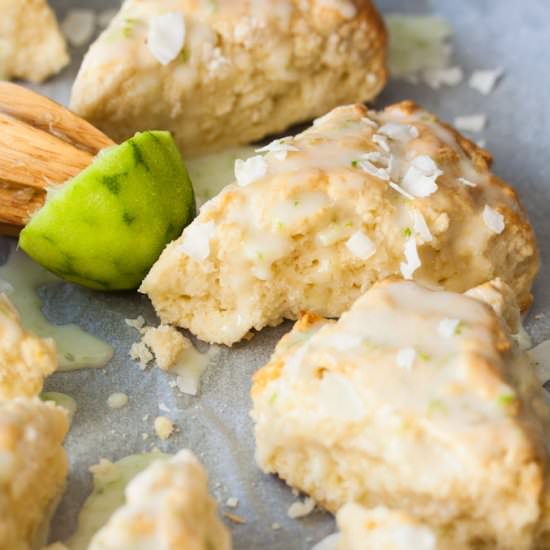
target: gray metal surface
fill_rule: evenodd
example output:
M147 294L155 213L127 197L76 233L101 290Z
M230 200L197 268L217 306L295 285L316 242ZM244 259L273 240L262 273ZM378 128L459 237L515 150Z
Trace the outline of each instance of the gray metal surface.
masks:
M44 289L45 313L56 322L75 322L114 345L116 355L106 369L57 374L48 381L47 390L67 392L77 400L78 409L67 444L71 459L71 472L65 497L54 520L52 541L71 534L81 504L90 490L92 478L86 469L103 457L114 459L150 448L150 443L142 440L142 432L152 433L151 420L160 413L158 405L161 401L169 407L180 431L167 442L157 445L169 453L186 446L195 451L209 470L213 486L219 481L227 490L215 489L225 500L230 496L239 497L240 505L236 512L248 522L241 526L231 525L235 549L269 548L291 550L305 549L335 529L329 514L316 512L301 520L288 520L288 505L295 500L288 488L274 478L262 475L255 467L252 425L248 416L250 375L266 361L278 338L288 329L288 325L264 331L252 341L222 352L203 378L201 394L197 398L177 396L168 385L169 378L156 368L142 373L128 357L128 349L136 337L135 331L125 325L124 318L143 314L149 322L155 323L155 315L146 298L133 293L108 294L96 293L66 283ZM550 258L546 243L550 242L550 186L548 167L550 135L548 97L550 86L548 55L550 48L550 4L545 0L443 0L431 2L419 0L381 0L377 3L385 13L394 12L437 13L447 18L454 28L455 60L468 74L474 69L504 67L505 76L491 96L485 98L465 85L434 91L424 86L392 81L376 103L378 107L410 97L449 121L457 115L482 112L489 116L489 126L482 136L495 157L495 172L518 187L537 232L544 264L535 289L535 302L526 325L536 342L550 337ZM40 89L65 101L82 52L73 50L72 68ZM117 1L51 0L61 19L69 8L79 6L99 9L115 5ZM112 391L125 391L130 397L129 406L119 411L111 411L104 402ZM544 311L548 317L536 320L534 314ZM271 528L274 521L283 527L276 531ZM149 421L141 420L145 414L151 415Z

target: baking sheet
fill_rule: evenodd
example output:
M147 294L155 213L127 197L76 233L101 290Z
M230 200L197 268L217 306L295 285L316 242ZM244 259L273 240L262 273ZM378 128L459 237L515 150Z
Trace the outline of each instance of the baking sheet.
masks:
M330 515L318 511L300 520L288 520L287 507L296 500L289 489L273 477L262 475L254 464L254 448L249 397L250 375L267 360L276 342L290 325L265 330L251 341L220 352L203 377L199 397L180 396L167 384L171 378L156 368L142 372L128 357L128 349L138 334L123 321L142 314L150 325L158 322L146 297L131 293L103 294L64 283L46 288L42 293L47 317L58 323L74 322L115 346L114 358L105 369L55 374L47 381L46 390L65 392L76 399L78 408L67 444L72 466L66 493L53 522L51 540L65 539L72 533L80 507L92 487L88 467L104 457L114 460L133 453L149 450L153 444L170 453L184 447L192 449L207 466L213 490L223 504L229 497L237 497L241 503L235 512L246 520L246 525L231 525L235 549L269 548L290 550L307 549L335 529ZM379 0L382 12L437 13L448 19L454 28L455 61L469 74L474 69L504 67L505 76L491 96L485 97L463 85L435 91L425 86L392 81L376 103L377 108L404 98L412 98L449 121L458 115L487 113L490 125L482 135L495 158L495 173L517 186L537 232L544 263L535 288L535 302L525 325L536 342L550 337L550 254L546 254L546 243L550 241L550 184L547 180L550 135L548 93L550 82L547 54L550 49L550 4L544 1L439 0ZM73 63L62 75L38 89L64 103L68 100L69 88L85 48L72 51ZM180 431L164 443L153 436L152 420L161 413L158 407L161 402L171 409L169 415ZM118 6L117 1L51 0L61 19L71 7L100 9ZM105 402L109 394L118 390L129 395L128 407L111 411ZM0 240L0 263L7 253L6 240ZM272 530L273 522L282 525L280 530ZM545 317L534 319L537 313L546 313ZM142 433L151 434L144 442Z

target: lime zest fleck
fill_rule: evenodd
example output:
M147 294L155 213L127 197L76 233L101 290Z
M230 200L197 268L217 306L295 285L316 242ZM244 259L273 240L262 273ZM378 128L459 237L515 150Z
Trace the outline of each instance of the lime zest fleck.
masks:
M268 405L273 405L276 401L278 397L278 395L275 391L270 397L268 403L270 404Z
M497 397L497 401L499 405L505 407L513 405L517 402L517 397L513 394L502 394Z
M423 361L427 362L431 360L433 358L428 353L424 352L418 352L418 358Z
M446 404L442 400L438 399L432 399L428 405L428 415L430 416L436 413L448 414L449 410Z
M353 160L351 161L351 165L353 168L357 168L359 163L359 161L357 160Z
M403 231L403 235L407 238L410 238L412 235L412 229L409 227L405 227Z
M298 200L294 200L293 205L295 206L293 207L298 207L300 205L300 201Z

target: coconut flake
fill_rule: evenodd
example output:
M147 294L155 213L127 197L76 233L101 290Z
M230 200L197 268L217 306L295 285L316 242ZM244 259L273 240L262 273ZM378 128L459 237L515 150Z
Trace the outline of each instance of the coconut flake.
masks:
M149 25L147 44L150 52L162 65L167 65L179 55L185 43L186 30L184 18L181 13L171 12L152 18Z
M477 187L477 184L463 177L459 177L458 179L459 183L460 183L466 186L474 188L475 187Z
M403 124L392 122L390 122L383 125L378 131L378 133L386 136L395 141L406 143L419 136L419 131L415 126L407 124Z
M402 348L397 354L395 359L398 367L407 370L411 370L414 365L416 358L417 354L415 348Z
M433 89L439 89L442 85L451 86L457 86L463 79L463 70L459 67L450 67L448 68L437 68L425 70L423 74L424 81Z
M183 240L180 246L180 250L190 257L198 261L202 261L208 258L210 254L210 241L215 234L216 230L216 224L212 221L204 223L194 223L187 227L183 234Z
M376 247L374 243L363 230L359 230L350 237L346 243L346 247L351 251L353 255L363 260L366 260L376 253Z
M414 200L415 197L406 191L400 186L394 182L389 181L389 185L390 187L405 197L410 200Z
M260 153L266 152L273 153L275 158L278 160L285 160L287 156L288 152L295 152L301 150L297 147L288 143L283 139L278 139L263 147L254 151Z
M456 334L457 328L461 321L457 319L445 318L440 321L438 325L438 332L442 337L449 338Z
M404 250L405 258L406 262L401 262L400 266L400 270L402 274L405 279L413 279L413 273L422 265L418 254L416 241L415 237L410 237L405 241Z
M85 9L75 9L69 11L61 25L62 32L70 44L76 47L80 47L91 41L95 31L96 19L96 15L94 11Z
M308 515L314 510L315 506L315 502L312 498L308 497L303 501L297 501L290 505L288 509L288 517L292 519L300 518Z
M361 159L364 159L372 163L381 164L388 167L390 163L390 158L385 154L378 151L373 151L368 153L361 155Z
M424 155L420 155L413 159L402 181L402 187L413 196L418 197L425 197L429 196L438 190L438 186L436 182L437 178L443 173L438 167L431 157Z
M378 134L374 134L372 138L373 143L377 144L384 152L389 153L391 152L391 149L387 139L386 136L385 136Z
M420 244L432 241L433 237L431 233L423 215L419 210L413 210L413 226L415 234L419 237Z
M505 228L505 223L504 216L494 209L487 205L485 205L482 216L483 216L483 220L488 228L495 233L499 234L503 232Z
M376 167L373 163L366 159L362 159L358 161L359 167L365 172L379 179L386 181L390 180L390 175L387 169L381 168Z
M239 186L245 187L266 176L268 166L264 157L260 155L254 156L246 160L238 159L235 162L235 166L234 168L236 181Z
M500 68L489 70L478 70L474 71L470 78L468 83L469 87L484 95L489 95L493 90L497 83L504 74L504 70Z
M475 114L473 115L458 116L454 120L454 124L457 129L463 131L467 131L475 133L479 133L486 127L487 121L487 116L483 114Z

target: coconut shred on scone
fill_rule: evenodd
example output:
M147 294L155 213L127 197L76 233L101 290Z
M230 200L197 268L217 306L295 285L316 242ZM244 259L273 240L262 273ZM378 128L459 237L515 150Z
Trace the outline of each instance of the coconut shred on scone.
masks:
M296 319L304 309L329 317L339 316L366 290L376 282L393 275L460 292L498 277L511 286L522 310L531 303L531 288L539 263L534 233L515 191L491 172L491 156L432 115L407 101L378 112L369 111L361 105L339 107L318 120L302 134L273 142L247 161L237 161L235 169L236 182L203 206L200 214L181 236L167 247L142 284L141 291L149 295L162 321L186 328L205 341L232 345L253 330L280 323L284 319Z

